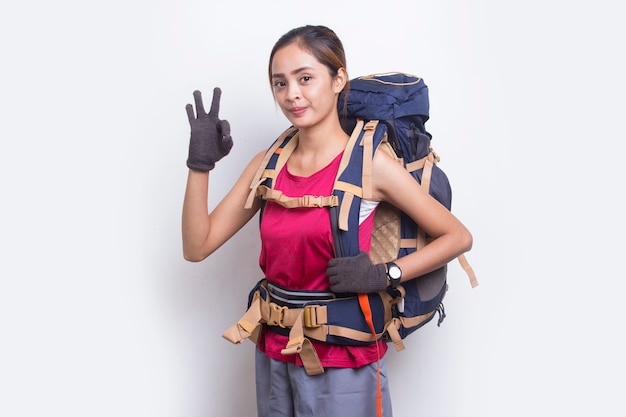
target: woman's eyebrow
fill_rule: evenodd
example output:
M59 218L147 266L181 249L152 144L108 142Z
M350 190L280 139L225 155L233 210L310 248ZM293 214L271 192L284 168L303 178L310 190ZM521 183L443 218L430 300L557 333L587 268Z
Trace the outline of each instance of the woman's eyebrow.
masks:
M298 68L290 72L291 75L296 74L305 71L310 70L314 67L307 66L303 66L303 67ZM272 78L283 78L286 76L282 73L273 73L272 76Z

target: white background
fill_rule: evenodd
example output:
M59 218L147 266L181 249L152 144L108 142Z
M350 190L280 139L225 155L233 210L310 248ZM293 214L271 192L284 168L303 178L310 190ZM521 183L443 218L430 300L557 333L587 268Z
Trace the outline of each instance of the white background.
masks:
M572 415L623 416L624 334L624 219L622 153L625 82L622 18L616 2L456 0L358 1L258 1L138 0L94 2L36 0L0 6L1 75L0 80L0 181L2 196L0 226L0 416L108 416L185 417L254 415L253 344L231 345L220 334L240 317L248 289L261 276L257 263L259 245L255 220L211 258L195 264L182 260L180 218L187 170L185 164L189 131L184 107L194 89L202 89L208 102L214 85L223 88L221 116L231 122L235 147L211 174L210 206L227 191L251 156L268 145L287 124L272 100L265 72L270 49L281 34L301 24L324 24L334 29L345 43L350 76L399 70L423 76L430 90L431 119L426 125L454 188L453 210L474 234L474 249L467 254L481 285L472 290L458 263L451 263L446 322L438 329L433 323L406 340L407 350L387 354L396 416L478 417Z

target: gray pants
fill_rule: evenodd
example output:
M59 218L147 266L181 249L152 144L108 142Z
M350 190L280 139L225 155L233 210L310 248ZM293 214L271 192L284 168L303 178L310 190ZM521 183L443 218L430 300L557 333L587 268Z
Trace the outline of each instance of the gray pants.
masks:
M343 368L326 368L324 373L314 376L308 376L303 367L269 358L256 348L256 389L258 417L377 417L376 403L378 362L357 369ZM392 417L392 409L384 358L381 358L381 384L383 413L383 417Z

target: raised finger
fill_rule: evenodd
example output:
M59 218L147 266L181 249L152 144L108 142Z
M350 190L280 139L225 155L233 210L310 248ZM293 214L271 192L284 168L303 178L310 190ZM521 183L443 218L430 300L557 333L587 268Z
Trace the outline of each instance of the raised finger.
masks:
M194 120L195 116L194 112L193 107L191 104L188 104L185 106L187 115L190 123Z
M217 118L218 116L220 104L221 94L221 90L219 87L215 87L213 91L213 97L210 110L208 114Z
M195 101L196 111L198 115L202 115L206 114L204 108L203 102L202 99L202 95L200 91L196 89L193 93L194 99Z

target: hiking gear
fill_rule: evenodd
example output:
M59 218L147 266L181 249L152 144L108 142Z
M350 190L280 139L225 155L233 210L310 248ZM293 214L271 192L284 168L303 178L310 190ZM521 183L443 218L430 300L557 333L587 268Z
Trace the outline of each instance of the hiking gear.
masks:
M357 159L363 162L348 165L338 180L343 191L339 208L330 208L338 211L339 227L336 243L337 256L349 256L355 254L355 244L358 240L358 231L349 221L342 224L342 212L350 212L349 218L363 200L371 197L371 160L375 151L384 151L397 160L429 194L450 210L451 206L451 188L447 177L437 164L440 159L431 146L432 135L424 129L429 116L428 88L422 78L403 73L387 73L367 76L351 80L346 106L348 115L343 120L344 129L348 131L355 125L353 132L361 131L358 142L362 150ZM447 265L417 278L401 282L396 291L388 287L387 292L402 299L394 304L392 313L394 324L388 327L388 334L398 349L403 349L402 339L422 326L439 311L439 325L445 316L442 301L447 289ZM424 247L431 239L410 217L382 201L377 208L370 255L372 262L387 262L396 260ZM458 259L469 277L472 287L477 285L476 276L462 254ZM345 95L341 94L338 104L340 111L344 103ZM343 181L358 186L356 190L343 185Z
M374 316L374 328L376 335L371 335L370 326L362 315L353 313L360 311L359 302L355 294L340 299L333 292L333 298L328 298L328 292L321 292L324 296L317 299L315 291L291 291L275 286L262 278L250 293L248 302L249 308L239 321L224 332L223 337L233 343L238 344L248 338L256 344L262 324L266 324L270 330L289 336L289 341L282 354L298 354L310 375L315 375L324 371L309 338L328 343L343 345L368 345L374 343L383 336L387 320L391 320L390 305L393 301L392 297L385 292L366 294ZM278 287L280 296L276 296Z
M293 127L286 130L268 150L253 180L246 207L250 207L257 196L262 198L261 218L265 201L273 201L288 208L308 207L313 208L323 207L330 211L336 257L357 257L360 253L358 231L361 202L372 198L371 171L374 154L378 151L386 152L406 168L422 187L447 208L451 209L451 187L445 174L437 165L439 158L430 145L431 135L423 127L429 116L428 89L421 78L401 73L389 73L358 78L350 81L350 92L347 98L347 116L342 119L342 127L351 135L343 155L332 195L290 198L274 188L275 179L298 144L298 131ZM261 285L252 290L250 307L241 320L223 335L232 342L238 343L257 332L261 324L289 328L289 341L285 353L298 353L310 374L322 372L315 362L315 352L311 350L308 338L342 344L371 343L384 336L398 351L404 349L403 339L439 314L438 326L445 317L442 301L447 289L447 265L424 275L374 293L303 305L294 309L283 309ZM423 248L431 239L409 216L382 201L377 207L369 257L373 265L390 262ZM476 276L462 254L458 260L470 278L472 287L477 285ZM346 97L342 94L338 102L340 114Z
M402 276L402 271L396 263L392 262L386 262L386 271L387 277L390 283L391 288L394 289L400 284Z
M335 367L357 368L377 361L380 353L385 353L388 349L386 342L380 339L377 343L362 342L357 345L353 343L349 345L337 339L333 339L336 343L330 344L310 338L311 346L319 360L322 368ZM284 355L283 351L288 342L290 328L277 325L264 325L256 344L269 357L303 366L301 355ZM264 284L269 292L274 304L280 304L280 309L291 308L303 308L305 304L314 305L321 305L314 300L317 296L321 300L336 300L332 302L337 303L337 295L329 291L291 291L266 281ZM356 327L367 330L362 318L359 323L349 323L340 316L338 311L334 308L335 314L330 319L326 318L326 323L330 322L344 326ZM310 313L314 313L315 320L324 321L324 308L311 307ZM353 295L351 300L344 301L346 310L358 307ZM322 328L332 329L333 326L326 325ZM377 322L378 326L382 326L382 322ZM367 334L363 336L372 338ZM278 306L273 305L269 308Z
M387 286L387 277L385 265L381 263L377 264L373 264L366 252L360 252L358 255L350 257L334 258L330 259L327 271L330 282L330 290L336 293L371 293L385 290Z
M209 113L205 113L201 92L197 90L193 92L197 116L195 115L191 104L186 104L186 109L191 129L187 166L191 169L198 171L208 172L215 167L215 163L229 153L233 145L232 139L230 135L230 126L228 121L218 119L221 91L218 87L213 90L213 99Z

